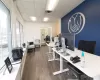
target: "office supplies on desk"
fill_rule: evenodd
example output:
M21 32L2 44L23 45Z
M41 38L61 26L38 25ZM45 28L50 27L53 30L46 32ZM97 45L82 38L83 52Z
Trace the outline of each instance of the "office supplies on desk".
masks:
M81 58L81 65L84 69L85 65L85 56L84 51L82 51Z
M80 57L76 56L74 57L70 57L70 60L74 63L80 62Z
M66 52L61 52L61 54L63 54L65 56L69 56L70 54Z
M57 49L58 51L62 49L61 47L56 47L56 51Z

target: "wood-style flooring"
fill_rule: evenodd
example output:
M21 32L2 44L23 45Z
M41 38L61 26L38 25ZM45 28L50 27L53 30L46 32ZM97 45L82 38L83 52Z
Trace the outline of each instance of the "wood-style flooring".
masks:
M27 58L26 56L26 61L23 75L22 80L67 80L67 72L63 73L59 75L54 76L53 73L54 72L59 70L59 61L48 62L48 58L46 53L48 50L47 46L45 46L41 47L41 48L36 50L36 51L32 53L28 53ZM66 66L67 65L63 66L66 67ZM65 62L64 64L66 64Z

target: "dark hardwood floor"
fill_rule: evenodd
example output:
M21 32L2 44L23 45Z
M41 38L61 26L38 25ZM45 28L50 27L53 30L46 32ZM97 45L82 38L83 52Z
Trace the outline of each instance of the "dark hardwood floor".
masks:
M54 76L53 73L54 72L59 70L59 61L48 62L48 58L46 54L46 53L48 50L47 46L45 46L41 47L41 48L36 50L34 54L34 52L32 53L28 53L26 60L24 71L23 75L22 80L67 80L67 72L63 73L59 75ZM67 65L63 66L66 67L66 66Z

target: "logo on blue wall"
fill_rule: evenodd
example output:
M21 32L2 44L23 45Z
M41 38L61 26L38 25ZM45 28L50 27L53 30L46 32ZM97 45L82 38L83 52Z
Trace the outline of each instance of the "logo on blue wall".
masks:
M78 34L79 33L82 31L85 25L85 17L83 13L79 12L78 12L74 14L70 17L70 18L68 22L68 29L70 33Z

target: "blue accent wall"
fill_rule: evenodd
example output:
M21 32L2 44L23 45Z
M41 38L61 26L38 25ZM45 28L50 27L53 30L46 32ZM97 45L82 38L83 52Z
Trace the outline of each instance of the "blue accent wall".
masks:
M74 13L79 12L83 13L85 15L86 21L85 25L83 29L80 33L75 36L76 40L75 38L75 45L77 48L79 40L89 40L94 41L92 40L96 41L96 43L95 54L100 56L100 0L87 0L85 1L73 10L68 14L64 16L61 20L61 32L64 33L68 33L69 32L68 29L68 21L69 19Z

